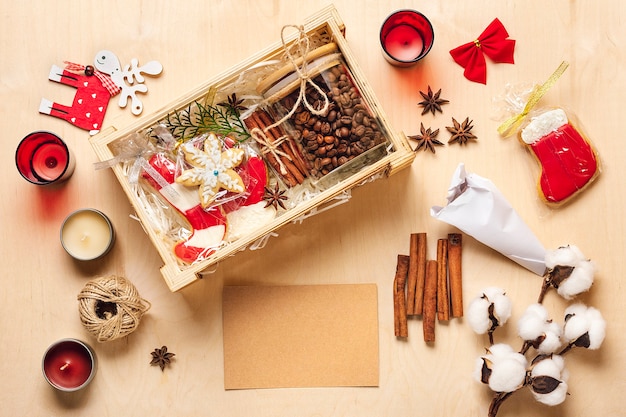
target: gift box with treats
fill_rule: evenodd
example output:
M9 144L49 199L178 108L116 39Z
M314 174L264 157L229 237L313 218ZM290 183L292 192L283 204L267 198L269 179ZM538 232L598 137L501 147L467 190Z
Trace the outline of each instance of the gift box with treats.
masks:
M162 111L142 117L129 126L106 128L90 139L102 167L111 167L164 263L161 272L171 291L176 291L197 280L201 273L245 248L259 248L283 225L303 219L348 199L351 189L375 179L387 177L410 165L415 156L404 134L394 131L362 73L346 41L343 22L332 5L309 18L302 26L284 26L278 42L164 107Z

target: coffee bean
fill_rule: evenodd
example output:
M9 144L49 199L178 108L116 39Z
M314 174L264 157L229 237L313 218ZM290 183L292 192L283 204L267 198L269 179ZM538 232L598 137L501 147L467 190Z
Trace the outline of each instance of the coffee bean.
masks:
M345 164L357 156L377 145L385 140L376 120L364 103L359 91L348 76L344 65L338 65L324 71L323 76L317 76L312 81L321 88L329 101L326 111L322 114L313 114L301 103L291 118L293 137L298 139L303 149L303 155L310 165L310 174L318 178ZM308 101L317 112L324 107L323 97L317 89L307 84L305 92ZM298 99L299 89L281 99L277 105L289 111Z

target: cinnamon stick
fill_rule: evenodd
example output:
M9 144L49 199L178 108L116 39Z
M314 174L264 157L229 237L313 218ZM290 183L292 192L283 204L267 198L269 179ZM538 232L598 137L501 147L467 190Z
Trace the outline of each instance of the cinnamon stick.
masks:
M438 266L436 260L428 260L427 263L424 291L423 320L423 336L425 342L435 342L435 324L437 305L437 270Z
M423 314L423 306L424 288L427 260L427 237L426 233L417 233L417 256L416 279L414 301L414 314L419 315Z
M398 337L408 337L408 330L406 304L406 294L405 289L409 263L409 256L399 254L397 257L396 271L393 285L394 307L394 334Z
M292 140L288 139L280 144L280 149L290 157L288 158L282 158L286 166L288 161L293 164L294 169L298 171L297 175L290 168L290 170L298 179L302 178L301 184L304 180L304 177L308 171L297 150L292 147L291 144ZM267 112L261 110L256 112L257 119L261 125L265 128L273 123L273 121ZM279 126L275 126L267 131L267 135L274 141L278 140L285 134Z
M449 320L450 303L448 291L448 243L448 239L438 239L437 248L437 316L438 320Z
M277 159L275 155L271 153L264 154L265 159L269 164L276 172L280 174L290 187L292 187L298 184L302 183L293 175L289 169L286 169L286 172L283 172ZM263 130L263 126L259 124L258 119L253 114L244 120L246 127L251 131L255 128Z
M462 275L462 235L459 233L452 233L448 235L448 250L449 288L451 303L451 317L463 317Z
M409 263L407 283L407 315L411 315L415 314L415 295L417 272L417 264L418 242L418 235L415 233L410 234L409 255Z

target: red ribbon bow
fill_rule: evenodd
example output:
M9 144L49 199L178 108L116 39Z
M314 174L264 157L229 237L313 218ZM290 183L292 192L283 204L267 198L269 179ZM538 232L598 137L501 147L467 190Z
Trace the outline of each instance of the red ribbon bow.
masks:
M502 23L496 17L476 40L469 42L451 50L450 53L456 63L465 68L464 76L471 81L486 84L486 61L484 55L486 55L492 60L497 63L514 63L514 54L515 40L507 39L509 35Z
M102 84L108 91L113 97L120 92L121 88L116 84L113 81L109 75L95 69L94 70L94 75L99 79ZM80 64L73 63L68 61L64 61L66 70L72 72L80 72L84 71L86 67L84 65Z

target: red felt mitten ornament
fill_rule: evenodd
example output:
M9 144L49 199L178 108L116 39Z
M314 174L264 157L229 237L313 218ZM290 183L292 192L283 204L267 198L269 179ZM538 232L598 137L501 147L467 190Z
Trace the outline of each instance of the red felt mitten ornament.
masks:
M50 80L76 88L76 92L71 106L64 105L44 98L40 103L39 112L63 119L77 127L87 130L92 136L101 130L107 107L111 97L120 94L119 107L125 107L130 97L132 105L132 114L139 115L143 109L143 104L136 94L148 92L144 83L143 74L156 76L162 72L162 65L157 61L151 61L140 67L136 59L131 59L131 65L122 68L116 55L110 51L102 50L97 53L94 62L94 66L88 66L67 62L65 68L53 65L48 76Z

